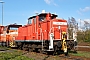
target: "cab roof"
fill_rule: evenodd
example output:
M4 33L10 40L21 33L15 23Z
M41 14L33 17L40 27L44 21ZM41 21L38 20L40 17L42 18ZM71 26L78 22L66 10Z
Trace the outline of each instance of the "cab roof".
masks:
M7 25L8 29L10 27L18 27L16 28L21 27L23 26L21 25L19 25L15 24L17 25L13 24L14 25L10 24L12 25Z
M45 18L48 13L40 13L42 14L38 14L38 16L45 16ZM51 14L51 17L57 17L57 15L49 13ZM28 20L36 17L37 16L31 16L33 17L29 17Z

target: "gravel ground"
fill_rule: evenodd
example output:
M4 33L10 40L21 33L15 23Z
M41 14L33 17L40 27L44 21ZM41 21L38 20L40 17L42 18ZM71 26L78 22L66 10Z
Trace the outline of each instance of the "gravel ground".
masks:
M27 56L31 58L34 58L36 60L90 60L89 58L81 57L71 55L67 56L67 57L63 55L64 54L54 56L50 55L41 54L39 53L32 52L24 55Z
M90 60L90 58L88 58L76 56L69 54L70 55L66 57L66 56L63 55L65 54L55 55L56 56L50 55L42 54L34 52L22 51L22 56L26 56L30 58L33 58L35 60ZM1 48L0 47L0 52L13 52L14 50L13 49ZM86 48L88 47L84 48L86 47L79 47L78 49L77 47L78 51L86 51L90 52L90 48ZM82 46L84 46L83 44ZM87 46L86 44L85 46ZM80 44L80 46L81 46L81 45Z

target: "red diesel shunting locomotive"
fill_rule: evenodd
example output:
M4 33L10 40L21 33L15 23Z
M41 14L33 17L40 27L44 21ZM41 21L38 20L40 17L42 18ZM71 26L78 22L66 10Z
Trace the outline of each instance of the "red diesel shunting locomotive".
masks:
M11 29L6 30L7 34L6 32L6 45L12 47L17 47L21 49L26 50L28 49L30 51L36 51L36 50L40 52L46 52L46 51L50 52L52 51L54 55L57 51L63 51L65 54L66 55L68 54L68 50L72 49L74 47L75 43L74 44L74 39L70 40L71 39L67 39L67 35L68 31L67 21L63 19L59 19L55 18L57 17L57 15L49 13L42 13L35 16L31 16L33 17L28 18L28 24L23 26L19 25L21 26L17 25L8 25L11 27L16 27L14 28L18 27L18 30L10 30ZM8 38L11 38L7 40L7 35L8 36L11 36L9 37ZM17 31L15 32L17 32L17 34L13 32ZM14 34L11 34L12 33Z
M67 31L68 33L67 29L68 29L67 25L67 21L63 19L59 19L55 18L57 17L57 15L49 13L43 13L39 14L37 16L33 16L29 18L28 19L28 24L24 26L19 28L18 31L18 35L15 40L16 44L16 46L22 49L28 49L30 51L37 50L41 52L44 51L53 51L55 54L59 49L59 51L63 50L62 51L67 54L68 53L68 49L70 49L74 47L74 41L75 40L67 40ZM69 46L72 45L73 45L73 46Z

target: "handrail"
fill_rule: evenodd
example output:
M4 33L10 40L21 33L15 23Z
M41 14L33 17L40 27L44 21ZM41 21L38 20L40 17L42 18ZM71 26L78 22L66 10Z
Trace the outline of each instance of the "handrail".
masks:
M43 37L42 28L41 28L37 29L37 41L38 39L38 30L40 29L40 40L42 40L42 51L43 49Z
M40 39L41 41L42 29L40 27L39 29L37 29L37 41L38 39L38 31L40 29Z
M53 35L54 33L54 28L59 28L57 27L52 27L50 30L49 34L50 34L52 29L53 29ZM57 40L59 39L55 39L53 40Z
M43 49L43 32L42 34L42 51Z

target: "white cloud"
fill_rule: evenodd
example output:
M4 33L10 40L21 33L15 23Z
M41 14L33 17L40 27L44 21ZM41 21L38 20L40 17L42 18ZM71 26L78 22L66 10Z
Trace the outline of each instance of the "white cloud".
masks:
M55 6L59 6L53 1L55 0L44 0L46 3L50 5L51 4L53 4Z
M80 27L80 23L82 27L83 24L84 26L84 21L88 22L90 25L90 19L78 19L77 21Z
M83 14L81 13L90 11L90 7L86 7L84 8L80 8L77 12L78 14L83 15Z
M84 21L88 22L90 25L90 19L78 19L77 22L78 22L78 26L79 30L84 30L85 28L84 24L85 22Z
M50 4L52 0L43 0L48 4Z
M90 7L85 7L84 9L80 8L80 11L85 12L90 11Z
M53 3L54 6L59 6L55 3Z
M84 19L84 21L87 21L90 25L90 19Z
M76 12L80 15L84 15L79 11Z

